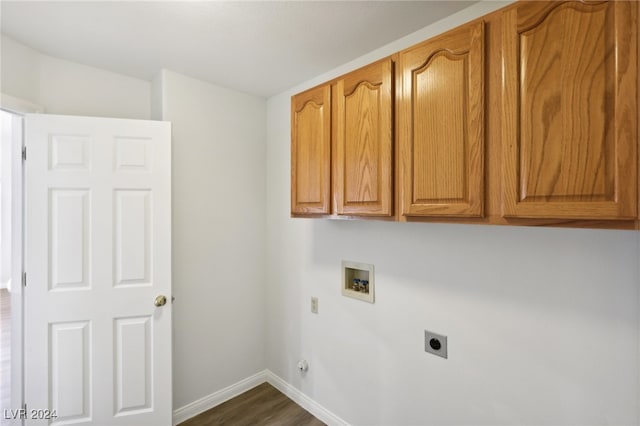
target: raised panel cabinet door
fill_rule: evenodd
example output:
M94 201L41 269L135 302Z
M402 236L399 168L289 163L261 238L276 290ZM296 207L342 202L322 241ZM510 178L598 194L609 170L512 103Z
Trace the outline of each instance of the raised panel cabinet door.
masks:
M331 87L327 84L293 96L291 106L291 210L292 214L329 214L331 207L330 187L331 181L330 171L331 151L331 107L330 103Z
M637 217L637 144L637 6L635 2L571 1L567 2L524 2L504 13L502 34L503 46L503 107L502 116L503 193L503 216L510 217L589 219L633 219Z
M484 22L464 26L404 51L400 53L399 68L402 75L402 97L399 104L400 136L399 156L400 174L400 202L401 214L405 216L483 217L484 210Z
M336 147L334 184L338 214L372 216L388 216L392 215L393 151L393 61L388 58L347 74L336 82L334 102L335 114L334 130Z

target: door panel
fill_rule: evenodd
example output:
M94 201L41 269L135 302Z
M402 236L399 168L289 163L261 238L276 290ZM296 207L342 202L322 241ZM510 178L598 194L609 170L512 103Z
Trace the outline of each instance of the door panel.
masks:
M161 122L36 115L28 115L25 122L28 157L26 164L26 269L28 277L25 307L25 382L26 402L29 408L56 410L56 424L139 425L171 424L171 303L157 308L153 299L161 294L171 299L170 124ZM27 424L41 424L47 420L28 419Z
M401 52L399 63L403 87L399 113L400 125L400 174L400 204L402 216L432 216L481 217L484 212L484 22L466 25L444 35Z
M637 215L637 159L636 4L632 2L524 2L504 13L503 34L503 156L504 216L589 219L634 219Z
M52 135L50 145L50 170L89 170L90 164L90 147L91 142L89 138L85 136L65 135Z
M331 115L331 93L329 84L302 93L292 97L291 114L292 125L291 180L291 214L329 214L331 208L330 197Z
M92 416L91 409L91 392L92 388L91 377L91 323L87 321L49 323L49 335L50 377L49 390L52 408L56 406L57 422L89 422Z
M414 85L420 90L434 95L416 97L413 113L413 126L415 138L430 142L414 145L413 169L414 173L412 185L414 189L412 203L430 203L445 199L464 201L467 192L466 181L457 177L464 175L466 134L465 126L460 125L442 126L442 122L447 116L450 124L464 122L467 105L467 84L459 84L465 82L469 67L467 54L456 55L443 51L434 55L424 67L414 73Z
M151 158L153 146L148 138L131 138L117 137L115 140L115 170L121 172L127 171L136 172L151 172Z
M91 257L89 253L91 242L89 223L90 217L90 191L86 189L49 189L50 221L49 251L51 259L49 286L51 290L68 290L87 289L91 287L90 261Z
M152 361L151 357L152 353L151 341L152 329L152 318L148 316L132 318L114 318L114 332L116 359L116 415L129 415L141 410L148 410L152 409L153 394L151 365Z
M114 190L115 200L115 215L114 219L115 233L115 255L116 275L115 286L139 285L150 285L152 281L150 274L152 270L150 255L150 248L151 238L150 234L151 226L151 192L147 190Z
M336 145L334 186L337 199L337 213L347 215L391 216L392 212L393 158L393 62L388 58L348 74L337 81L335 88L334 107L336 111L334 124Z

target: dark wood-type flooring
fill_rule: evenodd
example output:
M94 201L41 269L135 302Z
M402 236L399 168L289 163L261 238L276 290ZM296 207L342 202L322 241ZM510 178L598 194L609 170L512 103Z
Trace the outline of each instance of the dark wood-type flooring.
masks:
M4 409L10 408L10 397L11 383L10 379L11 371L11 322L10 295L6 289L0 289L0 425L8 424L8 420L4 420Z
M220 425L247 426L265 426L269 425L286 426L321 426L323 423L268 383L264 383L226 402L200 414L180 424L179 426L197 426Z

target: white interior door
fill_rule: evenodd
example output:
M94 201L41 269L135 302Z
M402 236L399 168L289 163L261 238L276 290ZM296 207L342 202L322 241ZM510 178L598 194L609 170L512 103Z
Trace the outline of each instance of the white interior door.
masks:
M27 159L25 163L26 185L26 231L25 264L27 279L25 290L25 401L27 405L27 424L170 425L172 420L171 330L171 288L170 123L134 120L35 115L25 116ZM162 294L169 301L163 306L156 306L154 302Z

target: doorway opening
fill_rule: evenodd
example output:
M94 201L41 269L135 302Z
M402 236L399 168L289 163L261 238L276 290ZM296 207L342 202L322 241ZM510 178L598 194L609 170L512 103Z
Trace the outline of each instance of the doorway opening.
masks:
M23 181L22 158L22 134L23 118L21 114L5 110L0 108L0 343L0 425L5 426L15 420L10 414L23 406L22 377L22 315L23 309L22 286L22 243L23 239L22 218L22 197Z

